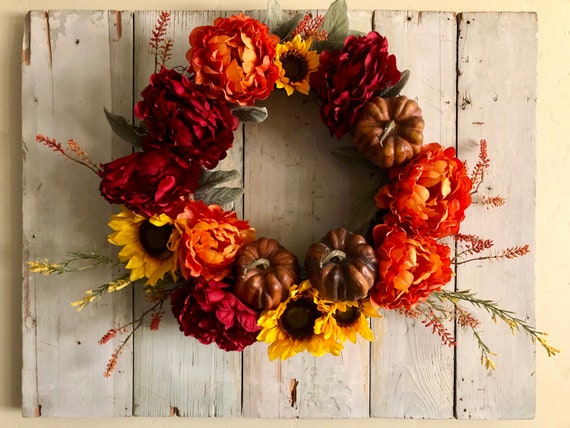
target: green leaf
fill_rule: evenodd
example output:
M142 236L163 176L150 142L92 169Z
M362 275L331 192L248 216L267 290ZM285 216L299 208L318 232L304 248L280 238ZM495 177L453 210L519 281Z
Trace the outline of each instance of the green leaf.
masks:
M351 205L351 220L347 226L347 229L357 233L364 234L372 218L374 217L378 210L375 201L375 196L382 185L374 180L372 180L361 188L357 196L353 201Z
M206 204L216 204L221 206L226 205L232 202L243 194L243 189L241 188L220 187L214 189L204 197L198 199L202 199Z
M221 170L212 171L205 169L203 169L199 179L199 184L194 193L196 197L196 195L206 195L210 191L220 184L227 182L236 178L239 176L239 172L236 170L223 171Z
M290 19L282 24L273 31L273 33L280 37L281 41L282 40L286 39L297 26L302 19L303 19L304 15L303 13L297 13Z
M233 115L237 117L241 122L251 122L256 123L263 122L268 116L268 111L266 107L246 106L240 106L232 109Z
M355 146L345 146L337 148L331 150L331 154L338 160L350 168L364 173L374 173L381 169L374 164L360 153Z
M138 127L129 124L125 118L119 115L114 114L110 112L104 108L105 115L114 133L120 138L126 142L132 144L135 148L140 149L141 147L141 137L143 134L142 129Z
M278 28L287 21L287 14L281 8L277 0L268 0L267 5L267 10L265 19L263 21L268 27L271 33L275 33L276 29Z
M327 31L327 39L323 41L314 42L311 47L319 52L323 50L335 50L343 46L349 31L349 24L346 1L344 0L335 0L329 7L326 13L321 29Z
M405 70L401 72L401 77L399 81L394 85L390 87L386 88L378 93L378 96L386 98L397 96L399 95L407 83L409 79L410 75L410 70Z

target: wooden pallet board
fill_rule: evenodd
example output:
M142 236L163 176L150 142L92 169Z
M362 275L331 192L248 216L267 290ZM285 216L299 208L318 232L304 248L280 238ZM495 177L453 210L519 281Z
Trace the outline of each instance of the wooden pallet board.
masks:
M497 371L487 372L479 363L479 353L470 335L457 329L458 348L443 347L438 337L417 322L392 314L372 323L377 341L347 346L340 357L299 355L284 362L268 362L265 344L257 343L241 353L228 353L183 336L173 318L166 316L158 333L141 328L110 379L101 376L117 341L101 346L96 342L109 327L131 320L145 306L143 293L116 293L77 313L68 303L113 277L113 270L55 276L31 274L24 265L23 300L23 415L28 416L152 416L302 418L455 418L506 419L533 418L535 406L535 358L533 345L524 335L516 335L479 313L486 340L497 354ZM147 48L158 11L32 11L26 18L23 58L23 121L24 189L23 206L24 260L62 259L68 251L92 251L114 254L106 242L108 217L116 210L99 197L97 176L62 160L34 141L39 132L63 142L74 137L96 162L106 162L128 152L128 146L113 136L103 114L103 107L132 119L132 109L155 66ZM426 121L426 140L457 147L459 156L472 166L476 163L479 139L487 139L493 166L483 194L507 196L507 205L492 211L473 206L461 231L493 239L498 247L527 244L534 248L537 19L533 13L470 13L395 11L350 11L351 28L363 31L375 29L387 37L400 68L413 72L404 93L420 102ZM317 108L300 97L277 93L265 102L271 114L265 123L239 127L234 147L222 167L242 170L245 197L234 208L257 229L257 236L275 237L302 258L307 247L349 216L347 200L359 182L329 154L330 148L350 144L350 138L334 140L320 121ZM534 266L532 255L505 263L470 264L460 268L451 287L470 288L533 321L534 317ZM191 29L232 11L173 11L170 32L175 48L169 66L182 65Z

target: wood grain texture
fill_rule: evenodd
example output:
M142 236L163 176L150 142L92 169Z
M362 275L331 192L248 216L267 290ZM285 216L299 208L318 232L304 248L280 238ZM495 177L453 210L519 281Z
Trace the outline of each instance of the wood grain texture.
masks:
M134 340L135 357L134 366L134 414L138 416L156 416L227 417L241 415L241 354L224 352L213 345L204 346L192 338L186 337L179 331L177 321L171 316L170 307L165 305L166 315L158 333L146 328L139 329ZM148 84L149 76L155 71L154 56L150 54L148 43L159 13L155 11L140 11L134 13L135 21L135 98L140 100L140 93ZM174 43L173 54L166 66L173 67L186 65L185 53L189 48L188 36L195 26L211 24L216 16L231 15L231 10L222 13L213 11L199 12L178 11L172 13L167 35ZM234 145L227 158L220 163L219 168L227 170L236 168L243 176L243 154L241 132L237 130ZM135 300L135 313L139 313L149 307L140 289ZM242 187L241 179L231 184ZM237 208L240 212L242 203L238 202Z
M475 233L494 240L496 252L515 245L530 244L531 254L518 259L489 262L475 262L459 266L457 288L477 290L480 297L499 301L502 307L514 311L522 318L534 324L535 179L537 22L535 13L469 13L462 15L459 22L458 57L458 128L459 154L471 166L475 165L479 140L484 138L488 141L491 166L477 197L500 195L508 199L505 206L488 210L480 206L471 207L462 229L466 233ZM514 336L506 325L489 320L489 316L479 311L485 341L497 356L493 357L498 369L490 373L481 370L477 358L478 351L470 334L459 330L457 354L457 418L483 418L516 419L533 418L535 410L535 347L521 331Z
M440 339L417 320L411 320L392 312L384 311L384 319L374 322L374 333L378 339L373 346L371 381L371 415L379 417L412 418L453 418L454 352L452 348L443 346ZM400 69L409 69L412 75L402 94L418 101L426 123L424 142L436 141L446 146L455 146L455 114L456 22L454 13L431 13L407 11L376 11L374 21L375 29L389 39L389 51L396 55Z
M351 145L350 137L339 140L330 136L328 129L320 122L318 106L310 99L295 94L289 97L282 93L275 93L266 103L271 114L265 123L245 126L245 187L245 215L256 228L257 236L273 237L297 256L301 264L311 243L319 241L328 231L343 226L350 218L350 200L344 196L356 194L362 177L349 171L329 153L332 148ZM369 416L369 344L361 340L356 346L347 346L340 359L329 356L318 358L302 353L284 361L269 362L265 345L257 344L244 351L244 416L253 417L290 418L365 417ZM349 16L351 28L363 31L371 30L372 12L354 12Z
M31 12L26 19L30 34L29 61L23 65L23 90L24 198L23 213L24 235L24 260L62 260L68 251L97 251L111 256L112 249L106 244L107 222L112 209L98 194L99 179L86 169L57 158L49 149L35 142L35 134L42 133L64 144L72 137L78 141L95 162L106 161L117 151L103 113L104 105L122 110L117 100L124 100L127 109L132 106L130 86L132 40L123 40L116 32L116 14L107 12ZM131 320L130 297L128 293L107 298L78 313L69 305L72 300L81 300L86 289L93 289L110 279L113 272L105 269L61 277L30 274L24 266L24 326L23 413L27 416L125 416L131 414L131 355L126 351L117 368L117 376L109 380L103 377L106 362L116 342L103 347L97 344L98 339L113 325ZM116 74L128 79L126 86L113 86L110 76ZM120 17L123 30L127 35L132 22L129 15ZM97 58L98 67L86 65Z
M101 346L96 342L109 328L128 321L148 307L142 291L112 294L78 314L68 303L115 276L113 269L51 277L29 273L24 265L23 300L23 412L25 416L153 416L303 418L391 417L398 418L529 418L534 414L534 350L527 337L490 322L482 324L485 339L496 353L497 372L490 373L480 366L478 349L470 334L458 330L458 349L447 348L423 324L389 313L373 324L376 342L348 344L340 357L299 355L283 362L269 362L266 344L256 343L241 354L225 352L183 336L168 309L157 333L144 324L120 359L116 373L108 380L101 375L117 341ZM87 170L60 160L34 140L39 132L63 142L74 137L98 163L128 154L130 147L113 136L101 110L105 107L132 120L132 109L155 66L147 44L159 12L61 11L28 14L23 48L24 260L61 260L70 250L116 253L106 242L108 217L118 208L109 206L97 193L99 179ZM379 11L350 11L351 29L365 31L374 28L389 39L390 51L397 56L399 69L411 69L411 78L403 94L418 100L426 120L425 140L458 147L460 157L475 165L479 139L487 138L493 165L480 195L500 194L508 198L508 204L491 212L474 205L461 231L494 239L497 248L534 243L534 202L536 78L536 16L524 13L480 13L457 16L448 12ZM350 202L362 185L362 176L347 169L330 154L331 148L352 145L351 138L333 139L320 120L318 108L311 99L276 91L266 102L271 116L263 124L247 124L236 131L234 147L219 168L240 170L241 175L232 185L245 186L246 194L232 206L257 229L257 235L276 238L302 261L308 246L330 230L347 223L351 216ZM461 265L453 288L471 288L534 321L534 272L532 257L518 260ZM175 47L168 66L184 66L189 34L194 26L212 23L217 16L229 16L232 11L173 11L169 32ZM262 11L247 12L260 19Z

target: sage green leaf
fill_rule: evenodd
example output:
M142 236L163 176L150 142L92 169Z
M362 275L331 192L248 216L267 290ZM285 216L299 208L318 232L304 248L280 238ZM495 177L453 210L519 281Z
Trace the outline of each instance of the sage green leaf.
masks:
M327 32L327 39L322 41L314 42L311 47L319 52L323 50L335 50L344 45L344 41L348 34L349 30L349 24L346 0L335 0L329 7L325 15L321 29Z
M270 33L275 33L276 29L283 25L287 20L287 14L281 8L277 0L268 0L267 5L267 10L265 19L262 21L268 26Z
M142 128L137 127L129 124L125 118L119 115L114 114L110 112L104 107L104 112L108 122L110 124L111 128L116 135L124 141L129 143L133 145L136 149L141 149L141 137L144 133L142 132Z
M280 37L281 41L287 38L297 26L304 17L304 13L296 13L293 17L286 21L275 29L273 33Z
M263 122L268 116L268 111L266 107L246 106L240 106L232 109L233 115L237 117L241 122L251 122L256 123Z
M195 195L199 194L204 195L213 189L220 184L227 182L236 178L239 176L239 172L236 170L232 170L226 171L220 170L212 171L205 169L203 169L199 179L199 184L194 193Z
M375 196L380 188L386 183L381 180L378 182L377 177L373 177L364 185L359 189L357 194L351 205L351 219L346 228L356 233L365 234L370 222L374 217L378 211L375 201Z
M200 198L207 204L216 204L221 206L226 205L232 202L243 194L243 189L241 188L220 187L214 189L204 197Z
M409 79L410 75L410 70L405 70L401 72L401 77L398 83L379 92L378 96L385 98L393 97L399 95L407 83Z
M331 150L331 154L338 160L348 167L357 171L365 173L374 173L378 170L380 170L380 168L374 164L360 153L355 146L345 146L343 147L339 147Z

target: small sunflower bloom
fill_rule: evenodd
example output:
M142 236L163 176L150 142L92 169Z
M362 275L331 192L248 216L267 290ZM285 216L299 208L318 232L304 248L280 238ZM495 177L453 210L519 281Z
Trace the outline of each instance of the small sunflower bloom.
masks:
M319 58L317 52L309 50L312 42L310 38L304 41L299 33L290 41L278 44L276 48L276 54L274 62L279 68L279 78L276 82L276 88L285 89L288 95L292 95L295 90L303 94L308 95L310 89L309 78L310 74L317 70L319 65Z
M369 324L368 318L381 317L368 299L359 301L331 302L334 308L329 312L331 316L324 318L322 323L319 323L314 327L317 332L325 331L341 343L345 343L349 339L352 343L356 343L358 335L371 342L374 341L374 336Z
M155 286L158 280L163 279L168 272L176 280L177 260L176 249L179 236L178 230L174 226L174 221L164 214L154 215L149 219L124 207L123 211L112 216L109 226L115 231L107 238L111 244L123 247L118 255L121 262L126 263L126 269L130 270L130 282L147 277L147 285Z
M311 282L307 280L298 285L293 285L290 289L289 297L276 308L262 312L257 324L262 328L256 340L269 342L268 355L271 360L280 359L284 360L304 351L308 352L316 356L321 356L327 353L338 356L343 348L342 344L338 342L325 319L331 316L330 311L332 307L320 297L317 290L311 287ZM316 330L317 324L321 326L318 334Z

